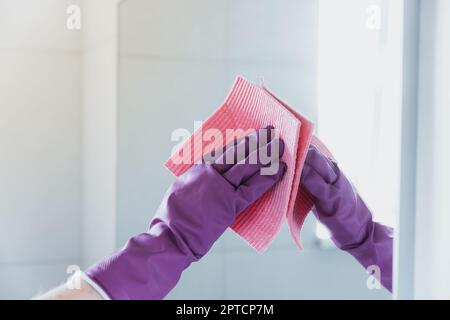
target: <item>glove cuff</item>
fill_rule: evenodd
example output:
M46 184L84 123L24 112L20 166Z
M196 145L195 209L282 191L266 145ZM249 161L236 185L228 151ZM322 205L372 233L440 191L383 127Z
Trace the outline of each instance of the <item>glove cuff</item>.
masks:
M86 270L86 274L113 300L123 300L136 299L155 300L164 298L171 289L175 286L179 279L183 270L187 268L192 262L192 257L178 247L169 229L165 229L158 235L153 235L146 233L141 234L131 238L123 249Z

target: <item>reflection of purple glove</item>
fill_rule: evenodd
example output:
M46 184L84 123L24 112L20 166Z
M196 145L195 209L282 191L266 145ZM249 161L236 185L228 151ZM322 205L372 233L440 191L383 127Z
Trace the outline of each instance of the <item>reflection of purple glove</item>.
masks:
M366 268L370 266L379 266L381 274L381 282L388 290L392 291L392 230L386 226L373 222L371 213L349 181L341 171L336 164L323 155L315 148L311 146L308 152L301 178L301 183L314 198L315 206L313 210L318 220L330 230L334 243L341 249L348 252L353 256Z
M93 280L113 299L162 299L177 283L183 270L206 254L213 244L234 221L237 214L241 212L260 197L282 178L286 168L285 163L280 163L274 175L261 175L260 170L264 165L246 163L245 159L259 151L253 143L247 145L249 140L258 139L262 130L251 134L248 139L241 140L238 145L246 144L244 156L236 152L239 163L234 165L220 164L218 160L211 165L203 164L194 165L174 182L167 192L147 232L131 238L122 249L110 257L88 269L86 273ZM271 138L269 144L265 138L265 146L259 145L260 149L278 145L281 155L285 149L281 140ZM227 149L225 155L238 150L235 143Z

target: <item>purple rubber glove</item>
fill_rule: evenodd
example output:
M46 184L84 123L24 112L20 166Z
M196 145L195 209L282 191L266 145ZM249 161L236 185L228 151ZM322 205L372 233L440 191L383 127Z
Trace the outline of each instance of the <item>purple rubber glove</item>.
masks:
M85 273L95 282L113 299L163 299L178 281L183 271L192 263L203 257L216 241L235 220L236 216L260 197L282 178L287 166L280 161L285 146L281 140L269 138L260 139L260 134L265 128L228 147L212 165L204 164L195 165L176 180L167 192L156 214L152 220L148 231L131 238L121 250L88 269ZM273 146L277 146L281 155L271 160L278 163L277 170L274 175L261 175L260 169L268 165L247 161L255 152L271 150ZM235 165L220 162L233 154ZM237 151L244 142L245 151L242 155ZM248 143L255 140L259 143ZM258 142L264 140L263 144Z
M372 214L350 182L340 170L336 164L318 151L315 147L311 146L308 152L301 178L301 182L305 189L313 196L315 204L313 211L318 220L329 229L335 244L341 249L349 253L354 257L366 268L370 266L376 266L380 267L382 285L392 292L392 254L393 246L392 229L372 221Z

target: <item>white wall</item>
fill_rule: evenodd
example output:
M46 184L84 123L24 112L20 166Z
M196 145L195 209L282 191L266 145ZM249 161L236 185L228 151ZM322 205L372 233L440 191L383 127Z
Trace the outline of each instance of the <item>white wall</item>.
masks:
M80 237L81 138L80 121L80 73L81 61L79 32L69 31L66 27L66 9L69 4L76 4L77 0L0 0L0 298L27 298L65 279L67 266L79 263L81 254Z
M420 70L418 141L417 190L416 252L415 289L416 298L435 299L450 299L450 255L448 247L450 240L450 234L448 229L450 225L450 199L448 191L450 190L450 146L449 142L450 132L450 92L449 88L450 78L450 2L446 0L428 0L421 1Z

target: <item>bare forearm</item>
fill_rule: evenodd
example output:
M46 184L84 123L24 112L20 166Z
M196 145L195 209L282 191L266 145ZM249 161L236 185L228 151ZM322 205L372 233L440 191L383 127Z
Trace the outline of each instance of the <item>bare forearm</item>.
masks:
M80 284L78 288L69 288L66 283L62 285L51 290L46 293L35 298L37 300L102 300L102 298L93 287L83 280L80 280Z

